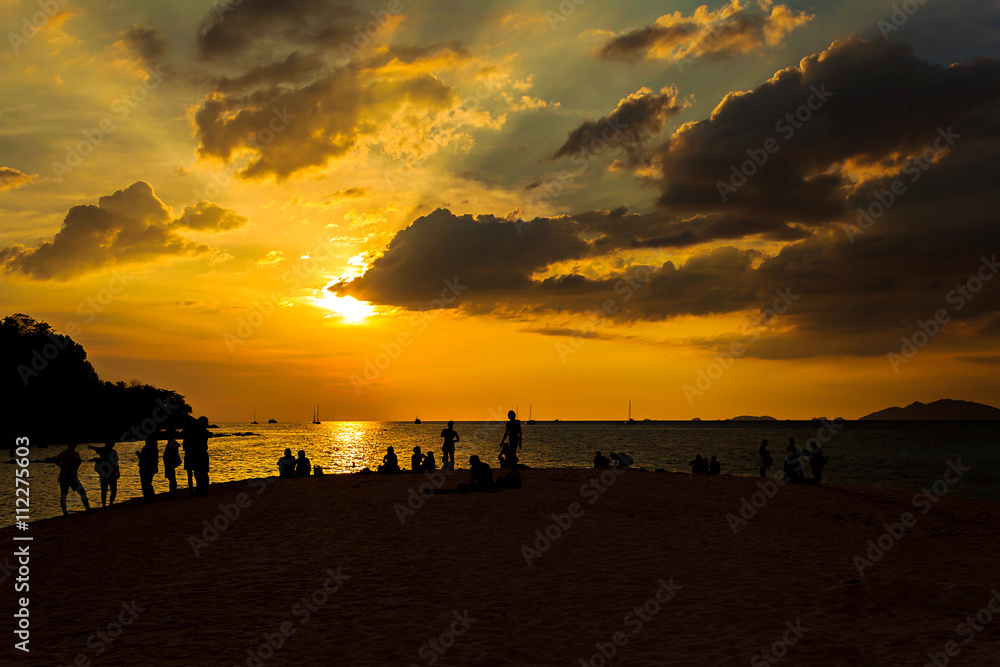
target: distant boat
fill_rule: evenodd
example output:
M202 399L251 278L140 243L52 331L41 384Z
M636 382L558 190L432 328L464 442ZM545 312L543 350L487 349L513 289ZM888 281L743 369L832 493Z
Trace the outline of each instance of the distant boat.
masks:
M626 422L624 423L628 424L632 424L636 423L636 419L635 421L631 416L631 398L629 401L629 407L628 418Z
M553 422L557 422L561 421L557 418L553 420Z
M256 412L254 408L254 412L253 421L250 423L255 425L259 423L258 422L256 419Z
M275 424L278 423L275 419L271 418L273 419L268 419L267 423L271 424Z
M418 416L414 421L414 424L418 425L422 423Z
M532 407L530 403L529 406L529 419L526 423L529 425L533 425L536 423L533 419L531 415L532 415Z
M314 410L314 413L312 423L315 424L319 424L321 423L319 419L319 407L318 404Z

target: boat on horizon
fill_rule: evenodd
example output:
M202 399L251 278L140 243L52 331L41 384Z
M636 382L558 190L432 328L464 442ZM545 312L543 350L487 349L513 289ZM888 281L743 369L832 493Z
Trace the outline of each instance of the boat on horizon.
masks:
M320 424L321 422L319 419L319 406L318 403L314 410L313 418L312 423L315 424Z
M629 399L628 420L624 423L629 424L633 424L637 421L633 419L631 415L631 399Z
M418 425L422 423L419 417L418 417L414 419L414 424Z
M274 424L278 423L276 419L270 418L272 419L268 419L267 423L270 424Z
M259 423L256 419L256 412L254 408L253 419L251 423L252 425L256 425Z
M532 415L532 407L530 403L529 406L529 420L527 420L526 424L531 425L532 425L536 424L535 419L534 421L531 415Z

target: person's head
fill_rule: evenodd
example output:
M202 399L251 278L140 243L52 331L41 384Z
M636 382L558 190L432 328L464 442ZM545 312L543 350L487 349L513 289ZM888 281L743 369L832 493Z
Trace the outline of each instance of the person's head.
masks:
M299 450L298 453L298 458L303 459L305 458L305 451L303 450Z
M454 422L450 420L447 422L447 426L450 428L452 428L454 426Z
M207 427L209 423L207 416L203 416L198 419L199 426L200 425L204 427Z
M387 452L390 453L394 453L394 448L393 446L389 446L387 449Z
M795 446L793 442L790 442L785 450L789 452L795 451Z
M714 455L711 456L711 461L716 461L716 456Z
M766 439L763 439L762 442L762 446L767 447L769 443L770 442Z
M429 451L427 455L425 456L429 459L434 459L434 453L433 451Z
M469 461L470 465L474 465L480 463L480 459L477 455L474 455L470 456Z
M67 448L72 451L76 449L77 447L77 443L75 442L68 442L67 444Z
M794 437L789 437L788 441L789 443L789 445L794 445L795 441Z
M286 448L284 451L284 455L285 457L289 457L291 456L291 452L290 448Z
M417 454L419 454L421 453L421 449L419 446L415 446L414 448L413 446L413 452Z
M601 451L597 450L599 451L596 451L596 456L600 456L602 455Z
M109 448L114 448L116 444L116 440L114 438L110 438L106 440L105 441L105 446Z
M507 413L507 415L510 420L514 420L516 418L516 414L515 411L511 410Z
M149 435L145 440L145 444L147 445L151 445L156 446L158 442L157 437L154 435Z

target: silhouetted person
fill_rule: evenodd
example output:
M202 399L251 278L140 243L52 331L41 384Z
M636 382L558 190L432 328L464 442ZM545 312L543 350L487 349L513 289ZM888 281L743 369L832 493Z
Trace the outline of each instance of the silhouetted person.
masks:
M517 450L521 448L522 433L521 428L521 422L516 417L516 413L511 409L507 414L509 419L505 427L505 431L500 443L502 450L505 441L509 442L509 450L513 456L508 455L507 460L516 459Z
M277 462L280 478L290 478L295 476L295 470L296 460L292 455L291 448L286 448L283 455Z
M294 473L296 477L309 476L311 471L311 462L306 456L304 450L299 450L297 459L295 460Z
M470 468L470 481L468 486L470 491L492 491L495 487L491 469L489 465L481 461L478 456L474 455L469 458Z
M102 506L105 507L114 502L116 497L118 480L120 476L119 461L119 453L114 449L116 442L112 439L108 439L103 447L98 448L91 445L89 447L97 453L99 458L93 467L99 476ZM108 493L110 489L110 504L108 500Z
M136 453L138 459L140 482L144 503L150 503L155 501L155 492L153 486L153 480L159 468L159 457L158 442L155 435L146 438L144 446L140 451Z
M516 469L510 471L504 476L497 479L494 486L499 489L520 489L522 486L522 481L520 473Z
M411 473L420 473L423 469L424 457L419 446L415 446L413 449L413 453L411 457Z
M768 440L764 439L758 451L760 458L760 468L759 473L761 478L765 478L768 470L773 463L773 459L768 449Z
M190 424L182 430L183 468L187 474L187 482L188 496L191 497L195 495L194 484L194 468L196 455L193 450L195 446L193 431Z
M427 453L424 459L423 468L424 472L435 472L437 467L436 462L433 451Z
M502 445L501 451L498 457L500 466L501 469L508 468L512 468L516 467L518 460L515 448L509 443L506 443Z
M803 481L802 464L800 458L801 453L794 443L794 438L789 438L789 443L786 449L786 456L783 467L786 478L791 482L799 482Z
M599 468L606 467L610 466L611 462L607 457L603 456L601 452L597 451L593 460L594 464L594 468Z
M460 441L460 437L454 429L454 422L450 420L447 424L447 428L442 431L441 436L444 440L442 448L443 453L442 460L442 467L450 461L454 465L455 446L455 442Z
M396 473L401 472L398 463L398 459L393 447L389 446L382 460L382 464L378 468L378 473Z
M706 460L702 458L701 454L697 454L694 460L689 463L692 467L692 474L703 474L707 473L707 464Z
M86 510L90 512L90 506L85 490L78 477L78 471L82 461L80 454L76 451L77 443L69 442L65 450L55 457L55 462L60 468L58 479L60 490L60 502L62 510L64 516L68 516L67 505L67 498L69 490L73 490L78 493Z
M712 455L709 463L708 470L708 474L715 475L721 475L721 464L717 459L715 455Z
M803 452L809 461L813 476L817 483L821 483L823 470L828 460L823 454L821 448L814 439L807 448Z
M619 453L614 452L610 452L610 458L615 465L626 468L630 466L634 463L634 459L628 454L623 452Z
M194 469L194 475L196 487L196 495L203 496L208 496L210 483L209 476L210 460L208 448L208 442L209 434L207 417L202 416L198 420L195 432L197 448L197 456Z
M177 497L177 488L176 469L182 462L179 451L179 445L176 439L176 431L173 426L168 429L167 441L163 454L164 473L165 477L169 482L169 497Z

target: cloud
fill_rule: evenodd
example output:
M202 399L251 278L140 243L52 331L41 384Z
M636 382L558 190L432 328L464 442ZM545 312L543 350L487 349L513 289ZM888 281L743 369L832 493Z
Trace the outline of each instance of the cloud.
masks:
M667 119L679 113L684 105L677 100L677 89L669 86L656 93L645 87L621 100L615 109L606 116L594 121L586 121L571 131L563 145L551 156L551 160L574 155L583 156L593 153L601 153L608 149L619 150L624 156L623 162L627 167L648 163L646 145L660 133Z
M167 51L167 43L160 35L156 28L136 24L122 33L122 38L128 48L142 59L146 65L154 65L161 62Z
M201 231L226 231L240 228L248 222L247 218L211 202L203 201L195 205L186 207L181 217L176 221L175 225Z
M734 0L714 11L700 5L690 16L685 16L679 11L659 17L654 24L631 30L618 35L611 34L597 52L602 59L634 62L639 60L658 61L678 61L689 58L725 59L748 53L760 52L766 47L776 46L787 34L810 21L814 17L804 12L795 12L785 5L772 5L769 0L759 0L758 4L763 13L748 12L746 3Z
M27 184L39 179L38 174L27 174L10 167L0 166L0 191L11 190L17 189Z
M230 229L245 223L246 219L216 205L204 202L185 210L191 217L174 220L168 208L154 193L150 185L141 180L126 188L99 198L97 205L76 205L69 210L59 231L52 240L33 247L16 245L0 249L0 263L5 273L22 275L41 280L65 280L108 266L135 261L146 261L162 257L190 257L208 253L211 249L206 245L194 243L174 231L182 227L219 230Z

